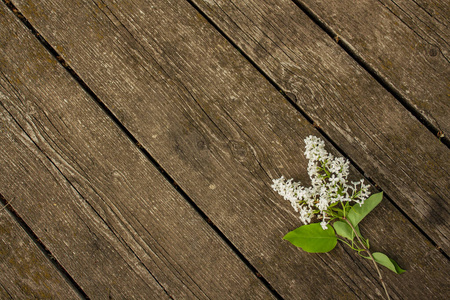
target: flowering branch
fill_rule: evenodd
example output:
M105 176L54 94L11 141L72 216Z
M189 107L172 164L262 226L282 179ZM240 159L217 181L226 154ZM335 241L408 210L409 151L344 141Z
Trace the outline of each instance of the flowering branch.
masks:
M383 194L379 193L370 196L369 185L365 185L363 178L359 181L348 184L349 166L349 161L342 157L335 157L326 151L324 141L314 136L310 136L305 139L306 146L305 155L308 160L308 173L311 179L311 187L305 187L291 179L287 180L283 177L273 180L272 188L290 202L295 211L299 213L300 220L305 224L285 235L284 239L308 252L315 253L330 252L336 245L338 240L342 241L361 256L373 261L388 300L390 298L377 263L382 265L399 274L406 272L393 260L380 252L370 253L369 241L362 236L358 225L361 220L381 202ZM321 223L311 223L313 218L321 219ZM366 252L369 256L365 256L360 253ZM345 239L338 238L337 235Z

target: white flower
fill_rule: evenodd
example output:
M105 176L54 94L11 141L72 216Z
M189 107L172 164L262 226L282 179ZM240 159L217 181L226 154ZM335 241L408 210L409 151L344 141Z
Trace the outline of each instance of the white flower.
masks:
M341 182L342 177L340 176L336 176L336 174L332 174L330 178L330 184L334 186L339 183Z
M308 224L311 222L311 217L313 216L313 212L311 208L306 206L301 206L300 209L300 219L303 223Z
M305 155L309 160L307 170L311 180L311 187L303 187L299 182L295 182L291 179L287 180L283 177L273 180L272 188L287 200L289 200L294 210L300 214L300 220L306 224L310 223L315 211L318 211L322 219L321 225L324 230L327 229L326 215L330 205L337 202L348 202L353 201L362 205L370 194L369 190L370 186L365 184L363 179L357 182L347 183L347 178L349 174L349 168L350 164L348 160L342 157L335 157L326 151L324 141L314 136L310 136L305 139Z

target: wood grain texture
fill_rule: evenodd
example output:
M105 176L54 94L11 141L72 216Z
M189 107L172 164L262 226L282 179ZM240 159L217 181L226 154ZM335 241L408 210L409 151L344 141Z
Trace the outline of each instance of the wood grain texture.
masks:
M432 124L448 137L450 133L450 27L450 1L419 0L421 1L397 0L332 1L298 0L306 5L343 40L350 45L353 51L372 67L375 71L391 85L419 112Z
M18 225L7 211L3 209L0 214L0 299L78 299L78 296L56 269L34 243L22 228Z
M17 1L18 8L46 39L58 50L71 66L149 152L243 254L283 297L290 299L310 299L327 298L340 286L335 297L339 299L373 299L381 296L381 288L368 263L360 260L341 246L329 254L313 255L299 251L280 239L286 232L300 225L298 219L285 202L270 189L271 179L283 175L307 182L306 161L303 155L303 138L310 134L320 135L248 62L187 3L178 1L95 1L75 1L71 4L48 1L34 1L35 7L24 1ZM383 271L392 289L392 299L419 297L440 298L449 264L441 254L386 200L363 227L375 248L392 256L409 271L400 277Z
M258 66L264 72L286 92L289 97L362 169L366 177L370 178L388 195L443 249L448 253L450 230L448 226L450 197L449 190L450 151L442 144L354 61L299 9L289 0L269 1L208 1L194 0L198 5Z
M0 8L0 42L2 49L0 56L0 119L2 123L0 138L0 174L9 174L0 178L0 192L8 198L16 197L15 209L90 298L193 299L273 299L272 294L216 233L164 178L148 160L46 50L2 4Z

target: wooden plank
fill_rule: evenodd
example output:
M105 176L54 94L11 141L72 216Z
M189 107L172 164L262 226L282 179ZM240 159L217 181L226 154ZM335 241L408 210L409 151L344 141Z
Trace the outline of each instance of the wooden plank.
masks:
M292 176L307 183L306 161L302 156L303 138L310 134L320 135L246 60L187 3L179 1L112 1L92 2L76 1L70 3L43 1L34 1L35 7L21 1L17 2L19 9L47 40L58 50L71 66L129 130L230 240L283 297L295 299L313 299L335 297L349 299L360 298L369 299L381 296L381 289L367 262L356 258L343 247L325 255L311 255L297 250L280 239L285 233L299 225L298 219L286 203L270 190L271 179L281 175ZM384 272L387 282L392 286L392 299L441 295L449 265L447 260L386 200L367 221L364 227L375 249L390 254L409 271L401 276Z
M149 161L45 49L2 4L0 8L0 42L2 49L0 56L0 119L2 123L0 138L0 174L7 174L0 179L0 192L8 198L15 197L15 209L90 298L201 299L215 298L240 299L271 299L273 295L218 235L163 177Z
M77 295L57 270L44 255L25 232L14 220L6 210L2 209L0 212L0 268L1 272L0 281L0 298L3 299L26 299L78 299Z
M345 42L359 56L384 79L399 92L402 97L409 103L429 122L437 128L448 138L450 131L450 66L449 62L450 56L450 1L443 1L421 0L417 1L399 0L393 1L387 0L339 1L333 1L299 0L307 6Z
M449 183L450 151L443 145L415 119L388 93L380 86L294 4L289 0L269 1L206 1L196 0L195 2L255 63L264 72L292 98L297 104L363 171L366 177L372 180L396 202L398 206L446 252L450 251L450 229L447 225L450 207Z
M0 113L6 129L9 134L0 136L2 145L1 153L2 157L1 168L2 174L11 174L6 178L2 178L0 190L9 197L17 196L21 201L16 201L17 209L36 234L81 287L85 293L91 297L126 296L131 296L133 290L160 297L164 297L164 291L152 277L144 273L143 266L132 255L131 251L116 238L114 230L108 230L109 222L98 220L89 215L95 214L96 210L88 208L89 202L84 201L84 196L76 195L77 191L64 181L63 175L59 174L56 168L25 133L21 133L21 128L14 123L14 119L2 105ZM5 82L2 77L0 93L4 105L6 96L13 101L19 101L3 89ZM130 278L130 281L123 282L121 278Z

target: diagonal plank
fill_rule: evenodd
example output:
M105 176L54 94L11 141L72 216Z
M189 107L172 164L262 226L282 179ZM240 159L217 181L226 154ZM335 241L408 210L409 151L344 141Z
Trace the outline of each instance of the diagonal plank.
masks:
M450 151L443 145L372 78L299 9L290 0L266 1L210 1L194 0L198 5L262 71L284 90L291 99L363 170L364 174L384 190L415 223L441 247L448 253L450 230L448 224L450 196L449 189Z
M163 289L155 280L152 275L147 273L142 263L133 256L133 252L116 237L115 230L110 228L110 221L106 222L96 215L97 211L89 207L90 193L95 194L94 188L86 194L78 194L78 189L71 187L71 182L75 182L77 177L71 178L69 182L48 157L35 145L30 137L18 124L14 124L19 116L11 114L4 106L14 107L14 102L20 102L21 95L15 95L13 91L4 91L5 80L0 78L0 88L1 106L0 111L6 134L2 131L1 140L1 173L10 175L6 178L2 178L0 188L3 194L21 199L15 203L17 210L39 238L60 262L86 294L91 297L129 297L133 295L132 291L136 290L145 295L164 298L165 294ZM27 113L29 117L37 111L29 111L22 115L23 119L17 121L33 130L33 123L26 124ZM23 110L36 108L30 100ZM43 139L38 128L36 137ZM96 201L100 202L101 197L97 196ZM38 97L47 100L47 96ZM5 100L14 101L7 104ZM15 87L22 85L20 81ZM122 278L130 279L123 282Z
M5 77L0 78L0 93L1 101L0 112L5 131L0 135L2 147L0 152L2 156L1 173L10 175L0 181L0 191L8 197L16 197L21 200L16 202L16 208L19 213L40 239L60 262L86 294L92 297L120 296L124 297L133 295L129 291L136 290L154 297L164 297L164 291L150 274L145 274L145 269L128 248L115 235L115 230L109 228L109 223L96 216L96 210L90 209L86 198L93 198L88 195L77 195L77 189L70 186L70 182L74 182L76 177L68 182L59 170L35 144L28 134L20 127L25 125L33 131L32 123L26 125L26 117L35 114L31 100L23 109L30 107L31 111L25 112L19 126L14 119L20 116L10 114L4 107L9 104L11 109L15 103L20 103L21 95L15 95L15 90L5 91ZM122 282L121 278L129 278L130 281ZM2 77L4 76L4 65L2 60ZM38 135L35 137L44 139L36 129ZM19 81L15 88L23 84ZM47 96L38 97L47 100ZM7 104L5 99L13 102ZM24 97L34 97L28 94ZM130 267L137 264L135 268Z
M449 28L450 22L450 1L443 1L421 0L417 1L403 0L365 0L359 1L345 0L333 1L297 0L306 5L314 14L343 40L355 54L361 57L367 64L405 99L429 122L448 138L450 134L450 68L450 33Z
M40 299L78 299L77 295L49 261L20 226L14 220L4 208L0 212L0 268L1 272L0 281L0 299L12 298L19 299L31 298Z
M297 299L329 298L339 285L338 298L374 298L381 294L380 287L367 262L356 259L341 248L329 254L312 255L296 250L280 240L283 234L299 225L297 217L270 189L271 178L284 174L306 181L306 160L301 156L304 136L319 133L294 110L266 80L191 7L184 2L139 1L118 3L109 1L74 1L71 5L46 1L35 2L35 7L19 1L18 8L130 131L149 152L283 297ZM376 213L368 219L366 230L382 252L397 254L394 258L409 271L400 277L385 272L385 276L394 288L393 299L421 296L439 295L449 264L389 202L385 202ZM392 233L386 236L382 231Z
M0 7L0 42L2 49L0 56L0 118L2 122L0 158L0 174L7 174L0 179L0 192L8 198L16 197L14 204L18 213L90 298L192 299L224 298L231 299L272 299L272 294L218 235L178 193L138 149L14 16L2 3Z

